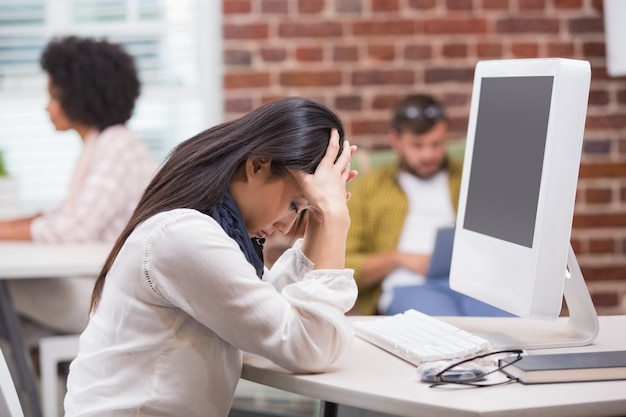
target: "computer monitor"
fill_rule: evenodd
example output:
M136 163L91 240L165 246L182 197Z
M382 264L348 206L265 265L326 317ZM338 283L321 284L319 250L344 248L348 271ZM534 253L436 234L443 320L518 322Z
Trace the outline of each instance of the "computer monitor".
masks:
M591 344L598 331L598 318L570 244L570 240L590 81L590 64L585 61L555 58L483 60L476 65L468 126L467 141L450 275L450 288L531 321L525 334L484 333L494 345L502 347L541 348ZM565 326L548 327L536 325L534 321L555 321L560 316L564 294L570 317Z

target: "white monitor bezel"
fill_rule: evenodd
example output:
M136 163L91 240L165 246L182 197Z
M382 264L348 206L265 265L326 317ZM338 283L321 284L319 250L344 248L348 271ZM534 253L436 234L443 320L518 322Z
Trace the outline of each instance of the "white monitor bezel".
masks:
M571 230L590 82L590 64L585 61L557 58L537 58L484 61L480 61L476 66L468 126L468 131L451 269L450 284L453 289L522 317L529 318L552 319L559 316L563 295L563 290ZM542 175L532 247L529 248L468 230L463 228L471 168L482 79L489 77L526 77L532 76L554 76Z

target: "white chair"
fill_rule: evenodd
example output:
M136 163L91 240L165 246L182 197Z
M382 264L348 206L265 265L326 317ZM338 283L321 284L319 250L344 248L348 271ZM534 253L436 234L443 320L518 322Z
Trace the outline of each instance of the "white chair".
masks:
M41 383L41 393L43 417L58 417L59 413L61 393L59 389L59 385L58 364L63 361L69 361L74 359L78 353L79 345L79 335L66 335L62 336L51 336L40 339L39 344L39 352Z
M1 351L0 352L0 416L5 417L24 417L24 413L12 378L7 364Z

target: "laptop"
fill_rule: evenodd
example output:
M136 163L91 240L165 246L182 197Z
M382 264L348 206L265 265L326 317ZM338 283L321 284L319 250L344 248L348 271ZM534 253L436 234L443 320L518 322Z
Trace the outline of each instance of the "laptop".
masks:
M436 234L434 248L431 257L429 269L426 276L429 279L448 278L450 273L451 260L454 240L454 236L455 228L452 226L439 228Z

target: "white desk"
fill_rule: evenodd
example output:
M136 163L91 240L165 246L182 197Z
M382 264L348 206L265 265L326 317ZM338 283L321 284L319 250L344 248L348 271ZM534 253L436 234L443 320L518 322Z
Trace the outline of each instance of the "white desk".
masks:
M107 257L112 245L99 243L54 245L40 244L29 242L0 241L0 280L9 279L20 279L58 277L96 275Z
M326 373L310 375L295 375L283 370L266 359L246 354L242 375L244 379L325 401L327 406L324 417L342 413L342 405L348 406L343 410L351 415L365 416L347 408L352 407L374 411L377 417L381 413L409 417L494 417L529 416L559 417L626 416L626 380L598 382L533 385L512 384L478 389L463 387L429 388L428 384L420 383L414 366L383 351L356 337L351 348ZM599 351L626 350L626 316L605 316L600 318L600 334L591 346L566 349L572 351L594 350ZM458 326L474 332L501 326L513 328L528 325L526 321L515 318L487 318L455 317L444 319ZM557 352L552 349L533 352Z
M8 340L11 345L11 355L16 366L18 375L14 378L27 397L28 407L34 417L40 417L42 413L37 386L21 337L17 318L5 280L10 279L53 278L76 276L94 276L98 274L110 250L111 245L99 243L55 245L38 244L30 242L0 241L0 336Z

